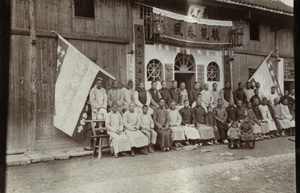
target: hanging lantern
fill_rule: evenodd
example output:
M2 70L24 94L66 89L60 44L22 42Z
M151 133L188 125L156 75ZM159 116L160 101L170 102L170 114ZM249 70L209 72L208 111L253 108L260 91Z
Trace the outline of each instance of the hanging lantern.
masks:
M243 46L243 41L242 41L244 33L243 32L244 26L243 28L239 28L232 30L232 33L234 37L233 40L233 45L236 46Z
M159 15L153 14L152 17L152 24L153 32L154 36L156 34L160 34L164 33L165 29L164 31L165 28L164 23L164 17Z

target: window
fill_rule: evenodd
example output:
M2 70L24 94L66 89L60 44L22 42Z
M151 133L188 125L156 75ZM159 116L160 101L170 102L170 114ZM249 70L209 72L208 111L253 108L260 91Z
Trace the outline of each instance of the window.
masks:
M147 81L161 81L162 79L162 73L163 69L162 65L160 61L156 59L154 59L150 61L147 66Z
M258 22L250 22L250 40L255 40L259 41L259 37L260 27Z
M256 69L254 68L248 68L248 79L251 78L256 71Z
M143 19L144 21L145 38L146 40L150 40L151 38L151 16L153 11L152 11L153 9L151 7L140 5L140 19Z
M94 0L74 0L75 10L75 16L91 18L95 18L94 9Z
M218 64L214 62L212 62L208 64L207 69L207 81L220 81L220 73Z
M175 71L187 72L188 71L195 71L195 61L193 56L191 55L179 53L179 55L178 53L175 59Z
M294 80L295 71L294 70L294 59L284 59L284 79L287 80Z

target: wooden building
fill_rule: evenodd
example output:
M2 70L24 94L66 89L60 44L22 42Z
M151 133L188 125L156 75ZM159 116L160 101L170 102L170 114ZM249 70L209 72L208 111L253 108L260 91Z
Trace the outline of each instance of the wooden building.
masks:
M294 81L293 60L293 9L277 1L265 0L172 0L141 0L137 2L130 0L11 0L11 21L9 83L9 90L7 144L8 153L12 153L51 148L82 146L87 144L83 142L77 142L53 126L54 100L54 94L56 71L56 61L57 37L52 30L57 32L98 65L114 76L124 84L129 80L146 82L146 88L149 88L151 80L172 80L185 81L189 89L195 80L211 84L215 82L222 88L225 81L231 81L234 89L239 81L246 82L251 75L271 50L274 50L273 58L276 69L277 77L285 89L290 89ZM172 39L158 39L153 30L153 7L186 16L190 4L205 7L203 17L207 21L213 20L211 25L230 22L224 26L229 34L231 29L243 28L242 46L232 46L232 39L226 39L224 45L219 43L213 46L204 43L184 44L182 40L176 41ZM179 65L183 63L192 67L187 70ZM137 32L144 37L139 41ZM140 51L142 60L138 60Z

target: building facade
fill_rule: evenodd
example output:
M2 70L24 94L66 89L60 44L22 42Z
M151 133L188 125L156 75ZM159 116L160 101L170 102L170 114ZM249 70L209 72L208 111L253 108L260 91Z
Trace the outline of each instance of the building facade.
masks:
M277 77L283 89L288 90L292 88L294 83L293 24L293 9L277 1L257 0L188 0L184 1L178 0L173 1L163 0L142 0L138 1L128 0L62 0L46 1L28 0L21 1L11 0L11 19L9 92L8 113L7 148L9 153L19 153L29 150L37 150L49 148L70 147L87 145L83 142L77 142L53 126L54 106L54 93L56 73L56 62L57 36L50 31L56 31L94 62L119 80L124 86L130 79L136 83L140 81L145 82L147 90L154 79L160 84L161 80L185 82L188 89L192 88L195 81L211 84L217 83L220 90L226 81L231 81L234 90L239 82L246 82L269 53L273 50L272 59ZM184 20L190 9L190 5L194 5L199 8L202 20L198 22ZM234 29L242 29L242 36L233 36ZM109 88L110 82L106 82L104 87ZM239 46L235 46L234 42L238 42Z

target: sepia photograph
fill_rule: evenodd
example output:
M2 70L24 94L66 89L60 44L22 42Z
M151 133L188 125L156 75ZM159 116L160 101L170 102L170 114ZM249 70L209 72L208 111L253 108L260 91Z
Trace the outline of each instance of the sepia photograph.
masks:
M1 168L4 172L0 192L15 193L114 193L118 192L127 193L289 193L297 193L296 178L295 58L294 49L294 0L4 0L0 3L2 20L0 24L1 75L0 85L6 88L7 94L0 93L0 107L6 104L1 113L1 147L4 159Z

